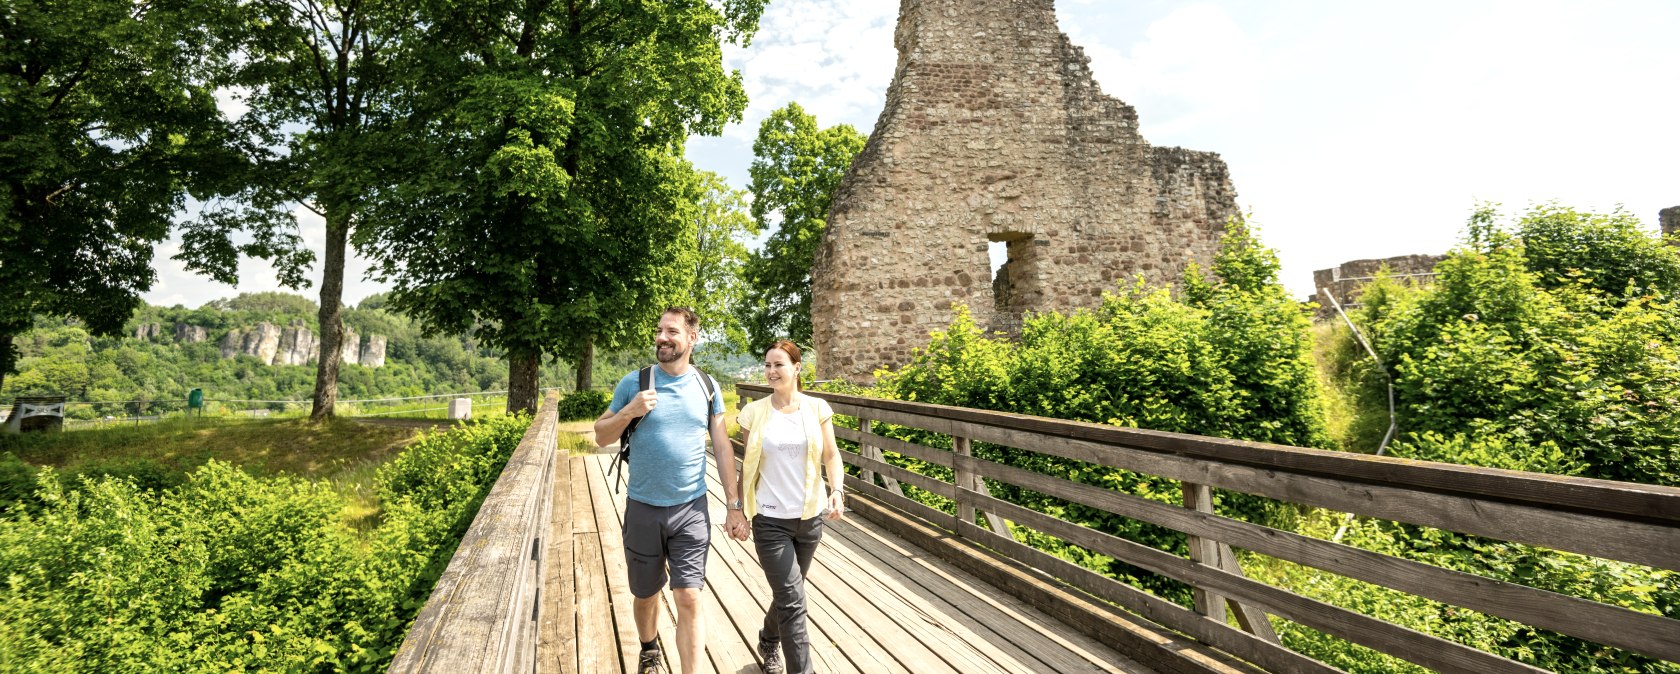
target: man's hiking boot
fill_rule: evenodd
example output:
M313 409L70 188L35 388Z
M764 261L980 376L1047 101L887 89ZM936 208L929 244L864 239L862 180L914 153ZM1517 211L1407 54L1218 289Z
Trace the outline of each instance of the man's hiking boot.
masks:
M665 674L666 671L663 665L661 650L656 649L651 650L645 650L640 653L639 662L637 670L637 674Z
M758 643L758 653L761 659L763 674L784 674L784 666L779 642L773 642L765 640L761 637Z

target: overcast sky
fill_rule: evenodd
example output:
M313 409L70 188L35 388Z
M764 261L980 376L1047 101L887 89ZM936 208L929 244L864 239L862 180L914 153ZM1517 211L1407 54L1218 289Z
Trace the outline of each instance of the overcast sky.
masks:
M1242 207L1252 213L1264 242L1280 251L1283 282L1299 297L1311 293L1311 271L1354 259L1445 251L1452 246L1476 201L1498 202L1508 214L1551 199L1582 209L1607 210L1622 205L1655 232L1657 211L1680 201L1680 2L1351 2L1318 1L1178 2L1163 0L1060 0L1061 29L1085 50L1102 90L1137 108L1144 138L1155 145L1219 152L1228 164ZM868 134L874 128L897 55L891 44L899 4L891 0L774 0L750 48L726 50L727 66L742 70L751 103L744 120L716 138L691 139L688 152L693 163L745 188L755 128L770 111L797 100L825 126L845 122ZM239 292L277 289L271 269L261 263L245 263L238 289L188 274L171 259L179 244L171 240L156 255L159 278L147 302L194 306ZM362 279L366 264L350 260L344 299L352 304L383 287ZM324 234L320 219L303 218L305 238L320 251Z

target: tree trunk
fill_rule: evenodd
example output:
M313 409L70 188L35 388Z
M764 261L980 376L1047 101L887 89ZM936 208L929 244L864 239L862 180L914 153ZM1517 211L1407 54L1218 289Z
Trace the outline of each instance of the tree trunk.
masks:
M538 407L538 377L541 355L539 351L510 350L508 355L509 363L509 388L507 402L507 413L526 412L534 414Z
M6 375L14 364L13 341L14 336L10 333L0 334L0 390L3 390L3 386Z
M318 318L320 334L317 374L310 419L313 423L334 418L342 348L343 330L341 306L346 249L349 226L349 210L347 205L328 205L325 255Z
M593 341L592 337L586 340L576 363L576 374L575 391L581 391L589 390L593 385L593 358L594 354Z

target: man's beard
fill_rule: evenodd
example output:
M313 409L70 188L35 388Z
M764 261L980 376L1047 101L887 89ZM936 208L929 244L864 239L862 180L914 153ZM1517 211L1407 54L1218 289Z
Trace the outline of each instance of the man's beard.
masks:
M656 347L656 357L659 362L664 363L669 363L677 361L688 353L686 350L680 351L673 345L661 345Z

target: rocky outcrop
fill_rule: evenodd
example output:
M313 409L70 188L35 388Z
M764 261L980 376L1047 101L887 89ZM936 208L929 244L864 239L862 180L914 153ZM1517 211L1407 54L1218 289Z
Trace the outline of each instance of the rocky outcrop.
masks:
M174 327L175 329L175 338L178 343L196 343L205 341L208 337L208 332L206 328L199 326L195 326L183 323L176 323Z
M309 329L300 323L295 323L283 330L280 337L277 351L270 365L304 365L314 361L318 350L318 341Z
M148 341L155 341L162 338L164 333L159 323L141 323L136 328L134 335L135 340Z
M382 367L385 363L386 357L387 338L382 335L370 335L367 339L366 346L361 350L359 363L364 366L374 368Z
M237 329L233 329L226 333L219 343L219 350L221 358L226 359L231 358L243 352L243 331Z
M244 334L241 352L254 357L265 364L273 364L275 356L278 350L281 332L278 327L265 321L259 323Z
M360 363L361 351L361 345L360 336L353 330L345 327L342 337L340 358L341 356L341 363Z

